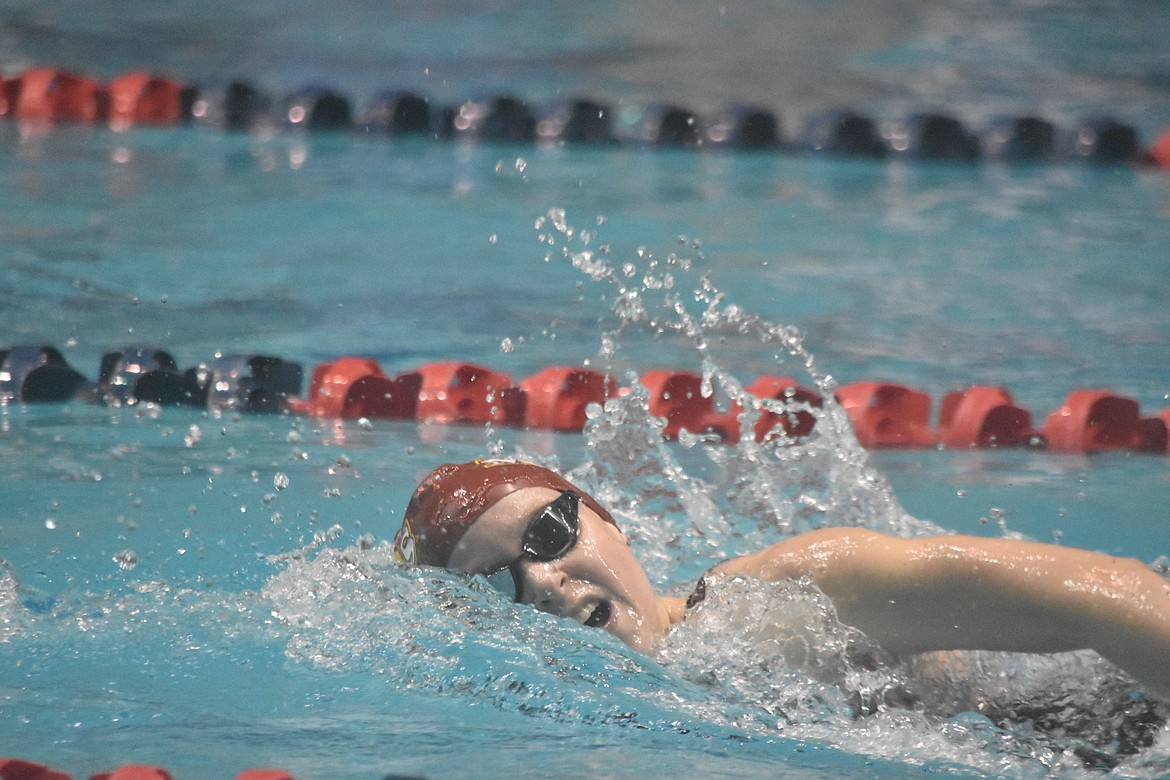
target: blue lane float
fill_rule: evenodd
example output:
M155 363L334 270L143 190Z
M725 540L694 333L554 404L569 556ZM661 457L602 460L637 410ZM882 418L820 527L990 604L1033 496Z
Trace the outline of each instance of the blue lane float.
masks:
M988 160L1000 162L1073 161L1104 165L1145 164L1170 168L1170 159L1157 143L1146 150L1135 128L1112 116L1089 117L1064 132L1045 119L1029 115L992 117L982 129L971 129L959 119L942 112L919 112L884 123L845 107L809 116L792 144L785 139L778 114L764 107L734 105L705 116L685 106L664 102L614 109L612 105L583 96L536 105L510 94L488 95L453 104L436 105L429 97L405 90L380 91L360 112L344 92L329 85L307 85L279 98L244 80L192 86L141 71L122 75L105 84L80 75L47 68L34 68L0 80L0 116L44 125L62 122L104 124L123 130L137 124L191 124L228 131L283 128L313 132L351 132L380 136L421 135L436 140L523 144L619 144L655 148L767 150L860 157L972 163Z

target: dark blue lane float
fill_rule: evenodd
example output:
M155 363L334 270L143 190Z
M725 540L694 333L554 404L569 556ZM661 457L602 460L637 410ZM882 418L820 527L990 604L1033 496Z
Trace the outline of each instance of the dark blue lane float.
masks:
M287 96L284 102L284 110L283 119L289 128L311 131L348 131L354 127L352 111L349 99L344 95L326 86L316 85L308 85Z
M194 86L143 71L124 74L105 84L84 76L49 68L32 68L10 77L0 77L0 116L45 126L60 122L107 124L120 131L139 124L166 125L191 124L231 131L283 128L319 132L350 132L386 136L421 135L435 139L518 144L624 144L641 147L698 149L777 150L859 157L971 163L987 160L1009 163L1064 160L1108 165L1141 164L1170 167L1170 131L1146 150L1135 128L1111 116L1090 117L1064 133L1047 120L1029 115L993 117L983 129L973 130L956 118L941 112L918 112L883 124L845 107L810 116L792 144L785 139L778 114L764 107L735 105L704 116L687 107L665 102L623 107L616 113L611 105L585 97L562 99L535 106L516 96L505 94L475 98L453 105L435 105L427 96L404 90L380 91L360 112L343 92L328 85L307 85L282 97L274 97L245 80Z
M1010 163L1023 163L1051 161L1057 157L1057 129L1051 122L1034 116L1007 116L994 117L988 124L981 135L983 153L987 159Z
M538 140L547 143L585 144L614 144L617 140L614 131L613 111L609 105L583 98L553 101L542 109L537 125Z
M183 371L165 348L139 345L108 351L102 358L97 382L90 382L53 347L18 346L0 351L0 407L82 400L117 407L145 404L201 408L216 412L283 413L331 420L397 419L439 424L494 424L538 430L580 432L586 424L589 406L628 394L613 377L583 366L551 366L517 382L509 374L478 365L454 361L430 363L396 376L387 375L370 357L348 356L314 366L306 394L301 364L262 354L219 354ZM932 401L927 393L896 383L865 381L839 386L833 395L849 417L860 445L869 449L910 448L959 449L1029 447L1059 453L1121 451L1170 454L1170 407L1143 418L1137 401L1102 389L1076 389L1036 427L1030 412L1015 403L1006 388L978 385L946 394L932 423ZM702 395L703 379L693 372L656 368L643 372L638 381L646 389L650 413L663 419L663 437L676 440L684 432L731 444L747 435L759 442L797 442L813 434L824 399L819 391L803 387L790 377L762 375L744 387L760 403L752 428L741 430L743 408L734 399L720 408L713 397Z
M797 143L797 149L807 153L822 153L841 156L879 158L885 158L890 150L880 135L874 122L870 118L848 109L838 108L814 115L807 123Z
M367 105L359 117L357 124L358 130L374 135L397 136L426 134L432 130L432 122L430 100L424 96L414 92L405 90L386 90L377 94Z
M977 162L981 156L979 139L958 120L948 115L936 113L915 113L903 120L887 125L883 134L885 143L894 157L903 157L912 159L961 162Z
M11 401L23 403L60 402L69 400L75 396L86 382L84 376L70 367L60 352L52 347L19 346L5 350L0 350L0 403Z
M232 81L222 84L193 87L190 112L184 119L196 125L233 132L251 130L264 124L271 113L271 98L246 81Z
M727 148L739 150L769 150L781 148L785 143L779 116L767 109L750 105L738 105L723 110L710 117L703 127L703 134L705 142L715 148Z
M1142 158L1143 152L1137 132L1134 128L1112 117L1093 117L1085 120L1070 134L1066 150L1067 156L1071 158L1106 164L1135 162Z

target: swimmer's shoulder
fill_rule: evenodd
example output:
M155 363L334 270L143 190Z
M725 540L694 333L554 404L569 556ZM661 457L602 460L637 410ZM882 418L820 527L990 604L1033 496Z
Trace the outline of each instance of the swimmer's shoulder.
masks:
M874 545L884 546L897 541L895 537L862 528L832 527L806 532L774 544L754 553L726 560L711 569L711 575L742 576L772 580L792 579L807 576L819 578L861 549L872 549Z

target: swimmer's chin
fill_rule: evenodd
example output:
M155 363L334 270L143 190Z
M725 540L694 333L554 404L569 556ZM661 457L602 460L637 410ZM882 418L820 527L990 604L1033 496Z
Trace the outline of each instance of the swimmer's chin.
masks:
M636 636L629 635L628 629L624 630L617 618L618 612L613 602L607 599L603 599L596 602L591 602L584 605L571 617L585 627L601 629L613 635L628 645L639 650L646 650ZM636 620L639 625L642 621Z
M575 613L567 616L584 626L604 630L635 650L642 653L652 653L666 632L657 633L650 628L645 617L633 611L620 612L615 603L607 599L603 599L597 602L591 602L584 605ZM624 614L630 619L626 620L619 619L619 614Z

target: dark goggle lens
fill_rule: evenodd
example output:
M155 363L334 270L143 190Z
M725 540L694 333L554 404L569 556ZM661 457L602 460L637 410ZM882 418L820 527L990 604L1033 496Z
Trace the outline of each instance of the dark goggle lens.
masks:
M565 491L530 522L524 534L522 548L525 556L535 560L548 561L558 558L566 553L575 543L579 535L578 495L571 491Z

